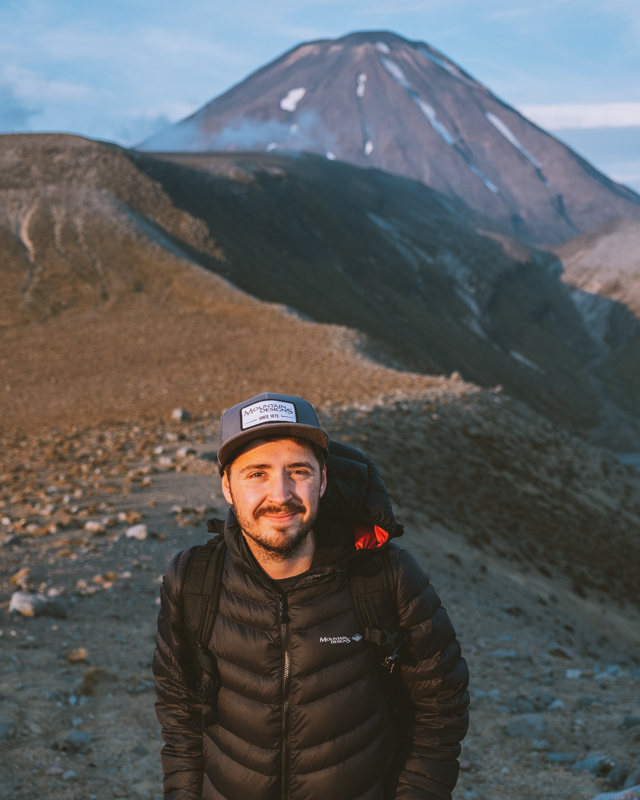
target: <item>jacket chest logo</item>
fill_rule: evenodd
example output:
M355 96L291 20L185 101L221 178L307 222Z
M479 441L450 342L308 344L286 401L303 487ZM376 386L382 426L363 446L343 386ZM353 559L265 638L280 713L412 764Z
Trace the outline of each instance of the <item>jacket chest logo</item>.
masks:
M320 643L339 644L346 644L352 642L350 641L359 642L363 638L361 634L357 633L352 637L347 636L329 637L320 637Z

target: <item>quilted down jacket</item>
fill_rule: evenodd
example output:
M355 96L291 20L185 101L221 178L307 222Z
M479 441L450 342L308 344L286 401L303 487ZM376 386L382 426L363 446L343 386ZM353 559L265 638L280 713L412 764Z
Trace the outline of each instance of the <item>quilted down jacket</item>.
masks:
M190 550L179 553L170 564L162 588L154 666L157 694L156 710L165 744L161 754L166 800L419 800L450 800L458 775L459 744L467 731L468 673L450 620L429 580L410 553L393 543L379 543L385 536L370 537L365 545L389 547L395 582L400 628L409 634L409 646L388 687L361 636L346 570L347 559L359 557L363 527L394 536L403 531L394 518L391 503L375 465L356 449L332 443L327 467L329 486L315 527L317 550L310 570L285 591L265 575L251 555L232 511L227 516L224 533L227 546L220 603L208 649L216 656L221 681L217 723L203 726L190 653L184 641L180 594Z

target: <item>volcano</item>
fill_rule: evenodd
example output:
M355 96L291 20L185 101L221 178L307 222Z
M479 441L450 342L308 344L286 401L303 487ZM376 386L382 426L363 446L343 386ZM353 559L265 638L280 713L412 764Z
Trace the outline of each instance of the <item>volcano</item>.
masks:
M337 39L305 43L282 55L200 109L193 115L143 142L138 149L149 151L182 152L239 151L291 153L305 151L364 167L372 167L417 180L493 219L506 233L539 245L558 244L615 217L640 218L640 196L607 178L565 145L532 123L439 51L423 42L407 40L390 32L360 32Z

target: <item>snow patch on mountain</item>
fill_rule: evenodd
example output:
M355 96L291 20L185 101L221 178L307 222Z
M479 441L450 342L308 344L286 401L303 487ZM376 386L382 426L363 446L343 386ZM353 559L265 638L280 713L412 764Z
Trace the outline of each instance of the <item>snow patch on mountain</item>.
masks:
M542 169L542 165L524 146L517 138L503 121L496 115L491 112L485 112L485 116L490 123L515 147L538 169Z
M382 41L378 41L376 44L376 49L377 47L378 51L383 53L388 54L390 53L390 49L388 45Z
M456 78L468 84L476 86L478 84L469 78L454 64L445 60L445 59L423 46L420 46L416 49L423 55L431 61L447 71L450 74Z
M434 108L420 97L410 84L401 68L390 59L380 56L380 61L388 73L400 86L406 90L411 98L434 129L447 144L455 148L472 172L477 175L490 190L495 193L499 192L498 188L468 157L458 145L454 137L438 119Z
M539 373L545 374L545 370L526 357L520 353L514 350L510 350L509 353L511 356L522 364Z
M432 126L440 135L447 144L451 145L455 145L455 139L444 126L438 121L436 113L432 106L425 102L417 94L413 99Z
M368 156L373 152L374 146L371 140L368 140L365 144L364 151L364 155Z
M363 72L357 78L356 95L360 98L364 97L366 85L367 76Z
M286 111L292 112L296 110L298 104L302 99L306 93L306 88L301 87L290 90L286 96L280 101L280 108Z

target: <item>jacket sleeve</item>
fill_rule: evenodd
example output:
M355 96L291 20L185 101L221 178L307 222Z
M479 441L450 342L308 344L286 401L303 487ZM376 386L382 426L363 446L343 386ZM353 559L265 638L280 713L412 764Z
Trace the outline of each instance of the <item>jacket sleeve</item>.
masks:
M194 677L190 670L191 657L184 638L180 597L180 588L191 549L178 554L169 565L161 589L161 606L158 618L158 629L153 662L157 699L155 705L156 714L162 730L162 737L165 743L160 755L164 777L164 800L202 800L203 763L202 716L201 705L193 688Z
M428 578L410 553L394 547L391 551L392 562L397 579L397 597L400 628L409 634L408 652L404 657L396 685L397 699L397 745L396 760L388 796L397 800L449 800L458 779L460 744L468 729L468 669L449 618Z

